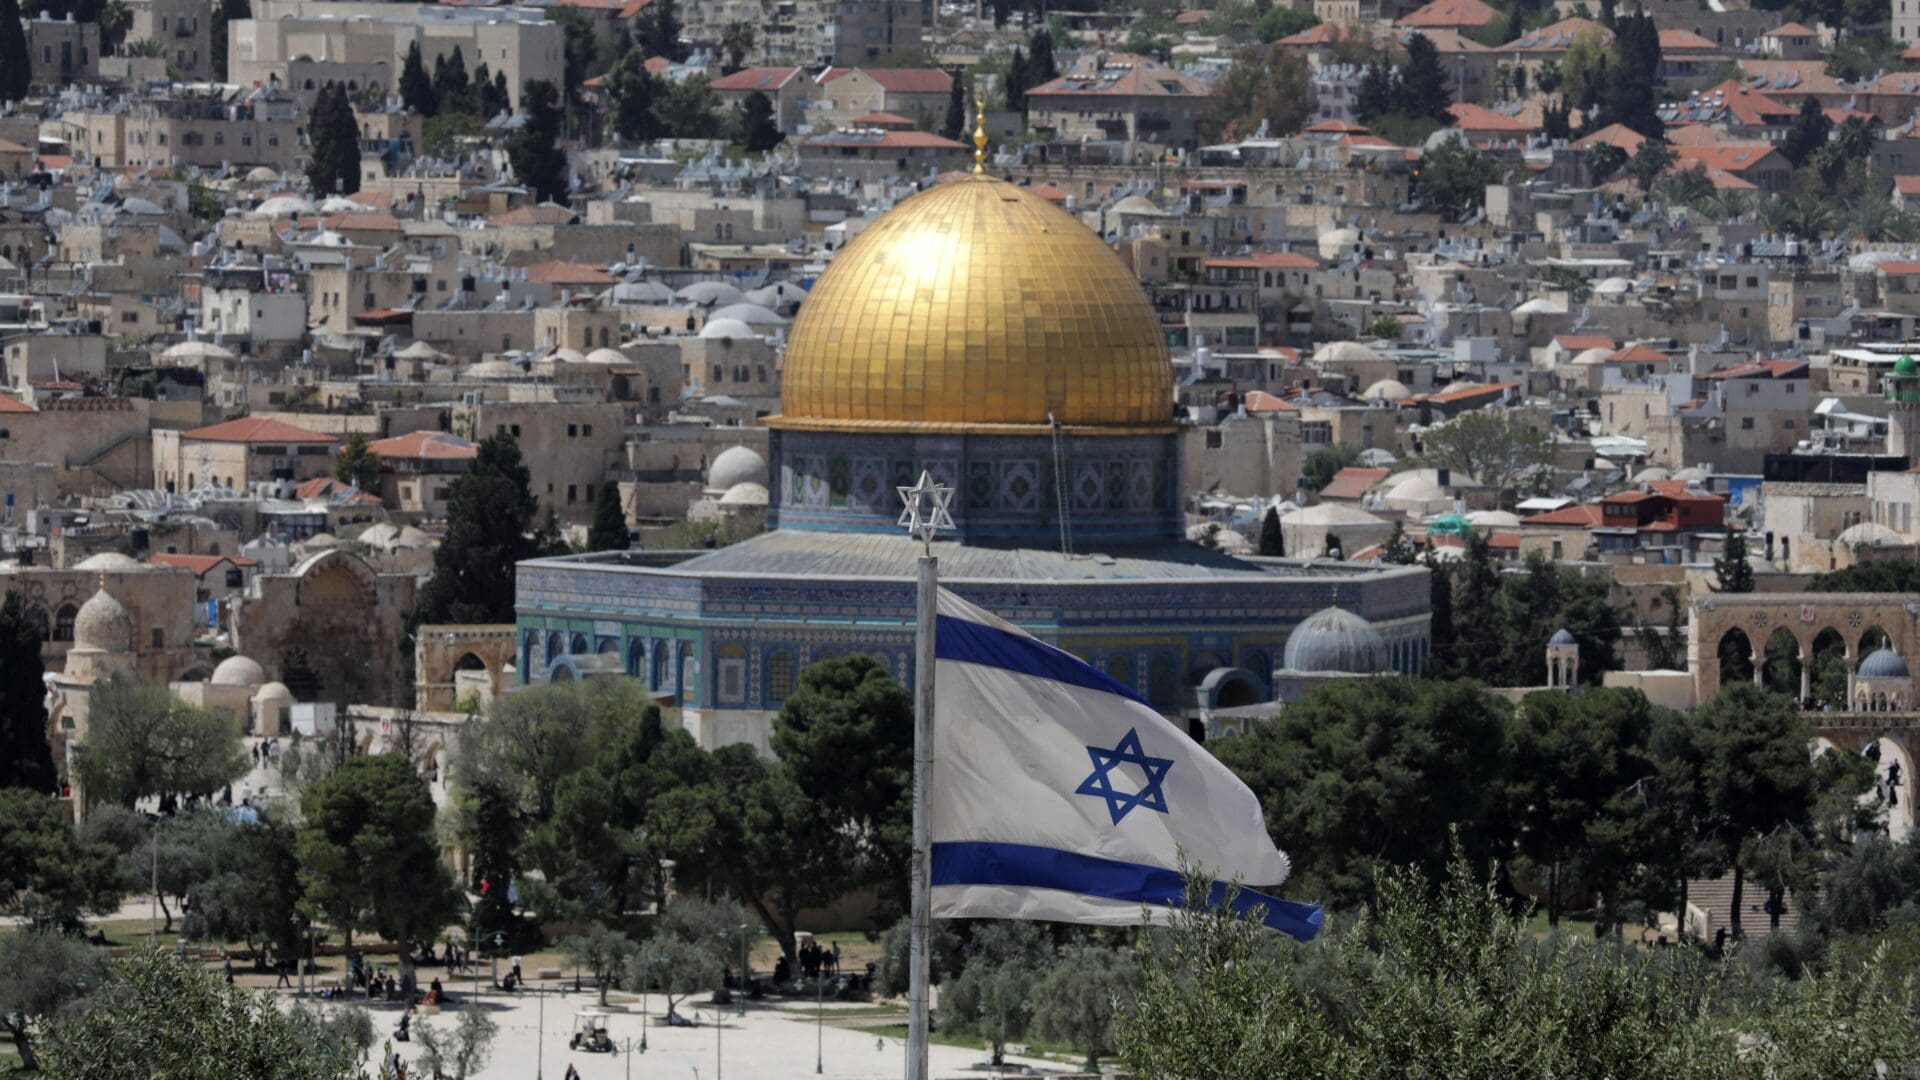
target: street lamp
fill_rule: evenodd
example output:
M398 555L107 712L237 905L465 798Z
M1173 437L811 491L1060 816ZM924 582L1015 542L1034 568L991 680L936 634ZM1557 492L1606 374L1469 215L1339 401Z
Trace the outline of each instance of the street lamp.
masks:
M536 1080L543 1080L544 1032L544 1009L545 987L535 987L539 1003L536 1043Z
M648 1006L650 986L650 965L646 955L643 951L640 957L641 961L643 1002L641 1016L641 1036L640 1047L643 1054L648 1048L647 1037L648 1015Z
M823 1074L823 1035L824 1017L823 1006L824 978L816 978L816 1075Z

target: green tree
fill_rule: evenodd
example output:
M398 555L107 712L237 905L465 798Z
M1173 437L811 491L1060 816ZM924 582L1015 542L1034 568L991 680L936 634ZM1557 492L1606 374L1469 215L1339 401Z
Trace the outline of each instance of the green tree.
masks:
M295 829L285 822L269 818L255 823L231 824L198 883L193 887L184 927L189 938L218 943L240 940L253 954L256 969L263 968L268 946L281 958L297 954L301 940L300 907L303 895L295 853Z
M859 865L849 868L855 879L869 883L903 908L907 898L901 886L907 880L911 851L912 700L908 690L869 656L856 655L819 662L803 669L796 690L788 697L774 726L771 748L804 796L816 803L854 843L859 854Z
M1369 900L1376 870L1411 863L1433 874L1443 867L1448 829L1454 827L1472 855L1482 859L1504 846L1503 791L1510 748L1511 705L1474 684L1385 677L1324 684L1246 736L1220 743L1216 754L1260 797L1270 833L1285 845L1297 869L1292 888L1336 906Z
M318 92L308 124L308 134L312 150L306 175L316 195L349 195L359 190L360 168L359 131L345 86L331 83Z
M1450 123L1452 118L1448 110L1453 102L1453 87L1441 64L1437 49L1425 35L1415 32L1406 41L1407 60L1400 70L1393 97L1394 111L1404 116L1430 119L1443 124Z
M965 85L961 74L957 69L949 72L951 83L949 97L940 132L946 138L957 140L964 140L968 122L965 98Z
M1661 51L1654 17L1644 11L1616 18L1612 54L1601 96L1602 113L1608 122L1623 124L1651 140L1663 141L1664 123L1659 119Z
M677 62L687 59L688 50L681 40L682 25L678 12L677 0L655 0L644 8L635 22L635 36L637 45L645 57L658 56Z
M587 539L588 549L592 551L621 551L631 546L631 537L621 502L618 484L610 482L601 485Z
M1262 556L1273 557L1281 557L1285 556L1284 538L1280 523L1278 509L1270 507L1262 517L1261 531L1259 535L1257 553Z
M726 57L726 65L722 74L730 74L741 70L745 65L746 55L752 50L755 39L753 27L750 23L743 21L731 21L723 28L720 44L721 50Z
M41 1051L40 1069L47 1080L143 1080L162 1076L175 1080L230 1080L238 1076L268 1080L360 1080L361 1053L353 1046L321 1039L313 1026L280 1010L270 995L226 986L213 971L158 949L145 949L119 961L108 981L76 1016L63 1013L47 1024Z
M529 80L522 91L523 126L508 139L507 155L515 177L540 201L552 201L564 204L569 200L567 158L558 145L562 117L559 96L552 83L544 80ZM655 0L655 6L669 0Z
M1398 87L1397 70L1383 59L1366 66L1356 92L1354 111L1356 119L1363 124L1369 124L1393 111ZM1293 9L1275 7L1276 11Z
M379 455L371 449L371 440L364 432L352 433L335 457L335 476L340 482L354 485L364 491L376 491L381 463Z
M723 978L723 960L714 949L671 936L659 936L644 942L629 961L624 986L631 993L660 993L667 998L667 1016L677 1016L677 1005L689 995L718 988Z
M42 929L24 928L0 935L0 1026L12 1040L24 1070L31 1073L38 1066L32 1043L34 1033L67 1007L103 985L108 968L106 954L79 937Z
M1643 193L1652 191L1655 185L1677 161L1677 156L1671 145L1663 139L1649 137L1643 141L1626 164L1625 169Z
M1668 612L1665 625L1659 628L1642 624L1634 630L1636 641L1646 656L1646 670L1686 670L1687 663L1684 625L1686 601L1675 586L1664 586L1655 605Z
M503 433L481 439L474 462L452 485L449 499L447 533L435 554L433 574L418 593L412 625L451 623L508 623L514 619L515 564L541 554L533 539L537 502L531 490L530 474L512 437Z
M1384 339L1396 342L1404 331L1404 327L1400 320L1391 314L1383 314L1371 321L1366 330L1366 336L1373 338Z
M47 690L43 680L44 669L41 657L42 640L40 630L27 618L21 593L9 590L0 604L0 787L23 787L45 795L54 792L59 784L48 741L48 719L45 707Z
M499 1027L477 1004L469 1004L459 1011L450 1030L443 1033L437 1024L424 1019L415 1026L413 1034L420 1048L419 1068L434 1080L467 1080L485 1069L490 1058L492 1044Z
M1803 164L1828 141L1833 127L1817 98L1810 96L1803 99L1794 121L1780 147L1781 153L1797 167Z
M1629 157L1626 151L1616 144L1605 142L1597 142L1588 148L1584 156L1583 161L1594 183L1603 183L1614 177L1628 163Z
M1542 423L1526 414L1506 409L1487 408L1465 412L1427 430L1422 439L1423 449L1420 460L1429 467L1450 469L1460 481L1471 477L1503 494L1524 488L1530 477L1553 464L1554 442Z
M1693 713L1701 759L1700 779L1706 804L1718 823L1718 841L1724 846L1734 875L1729 930L1737 939L1743 932L1742 907L1749 846L1782 829L1803 829L1810 825L1816 792L1814 769L1808 750L1812 737L1811 729L1793 701L1747 684L1727 686Z
M1358 463L1361 452L1359 446L1342 442L1319 447L1309 452L1303 464L1303 480L1309 490L1317 492L1326 487L1337 473Z
M1130 958L1108 948L1086 945L1070 948L1047 970L1033 989L1033 1029L1043 1038L1086 1049L1085 1072L1099 1073L1101 1060L1115 1053L1114 1026L1115 1011L1129 1008L1139 979L1138 965Z
M109 913L116 910L124 892L118 853L111 846L81 837L70 823L66 804L49 796L22 788L0 788L0 913L22 917L39 926L75 926L81 913Z
M215 82L226 82L228 78L228 48L229 26L233 21L252 19L249 0L221 0L214 5L210 23L210 58Z
M1754 571L1748 560L1748 552L1745 533L1730 525L1726 531L1721 555L1713 561L1714 581L1713 591L1721 593L1748 593L1754 590ZM1819 591L1817 577L1814 591Z
M1419 171L1419 186L1427 205L1449 221L1457 222L1484 206L1487 186L1501 182L1505 170L1492 156L1469 147L1456 135L1425 153Z
M17 0L0 0L0 103L10 103L26 97L31 84L31 59Z
M1619 923L1623 867L1638 865L1637 851L1619 851L1618 839L1631 839L1633 820L1642 812L1634 788L1655 771L1648 751L1657 712L1638 691L1594 688L1577 695L1546 691L1528 695L1516 710L1508 782L1511 822L1518 838L1518 848L1545 882L1548 925L1557 926L1563 913L1562 895L1569 884L1595 894L1601 931Z
M1049 29L1042 27L1035 30L1028 42L1027 63L1028 88L1039 87L1059 77L1059 71L1054 55L1054 39Z
M1016 44L1009 60L1006 74L1003 85L1008 109L1025 113L1025 92L1031 86L1028 82L1027 62L1022 48Z
M478 88L479 117L483 119L491 119L511 112L511 96L505 72L493 73L491 82L482 84ZM487 66L483 64L480 69L483 73Z
M944 987L936 1021L946 1030L972 1033L988 1041L993 1067L1003 1066L1007 1044L1025 1038L1033 1019L1035 988L1054 960L1052 947L1039 924L1022 921L988 921L975 928L971 955L958 977Z
M742 104L740 110L739 125L742 144L748 153L763 154L777 147L784 138L775 119L772 102L764 93L756 90L749 94Z
M669 135L679 138L710 138L718 122L719 99L705 77L697 75L677 82L666 82L656 110Z
M453 918L457 898L434 835L435 808L426 784L407 760L395 755L353 756L301 795L302 822L295 840L301 878L310 906L343 932L350 947L354 931L374 931L398 946L403 987L411 989L413 973L411 958L419 943L434 941Z
M1319 25L1320 19L1309 11L1280 4L1275 4L1262 14L1256 24L1255 36L1261 43L1270 43Z
M609 989L618 977L622 967L634 951L634 943L627 935L603 927L593 926L578 934L562 940L560 946L562 953L578 967L591 973L599 990L599 1004L603 1007L607 1006Z
M1262 48L1250 47L1239 51L1215 90L1212 104L1201 125L1208 139L1249 136L1264 124L1270 137L1281 137L1298 132L1315 113L1317 100L1306 61L1299 53L1275 44Z
M466 113L471 111L471 85L461 48L456 45L450 54L441 54L433 64L432 83L433 96L438 108L445 111Z
M1597 685L1603 673L1618 666L1615 644L1619 636L1618 613L1609 602L1609 581L1560 567L1537 550L1525 560L1524 573L1504 576L1494 599L1494 624L1500 645L1493 667L1479 674L1496 685L1544 686L1548 675L1544 649L1550 635L1558 629L1567 629L1579 643L1580 670L1583 681Z
M148 685L126 676L116 676L91 688L88 738L75 748L75 768L83 792L90 803L108 802L130 807L143 797L211 796L247 772L247 762L230 719L186 704L165 687Z
M425 118L433 118L438 110L438 99L435 93L433 80L426 70L419 42L415 40L409 43L398 85L400 95L407 109Z
M665 91L664 84L645 69L639 50L631 50L616 63L607 77L607 86L611 109L611 124L621 138L637 142L649 142L665 136L667 131L659 116L660 100Z

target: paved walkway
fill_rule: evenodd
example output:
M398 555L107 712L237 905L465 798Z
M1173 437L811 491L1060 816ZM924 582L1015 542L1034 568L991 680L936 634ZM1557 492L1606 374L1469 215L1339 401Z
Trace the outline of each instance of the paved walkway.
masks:
M681 1006L682 1015L698 1015L700 1028L660 1027L661 999L652 998L653 1022L647 1027L648 1052L610 1055L571 1052L568 1048L575 1011L595 1005L593 994L544 994L544 1036L540 1035L542 995L530 993L511 998L488 994L482 1005L499 1026L489 1064L473 1080L560 1080L571 1063L584 1080L669 1077L699 1080L824 1077L845 1080L897 1080L905 1075L903 1042L834 1026L834 1008L826 1009L827 1024L816 1025L812 1009L750 1005L743 1015L727 1007L716 1029L713 1005ZM1020 1066L1053 1073L1072 1071L1060 1065L1032 1059L1009 1059L1014 1068L996 1071L987 1067L985 1051L934 1045L930 1053L931 1075L937 1079L1027 1075ZM616 1045L640 1039L640 1019L635 1013L613 1012L607 1026ZM399 1015L397 1005L374 1007L375 1030L382 1041L389 1038ZM418 1057L418 1042L392 1045L410 1063ZM451 1011L424 1021L440 1027L450 1026L456 1017ZM885 1016L869 1020L874 1027L890 1022ZM816 1052L824 1070L815 1074ZM856 1018L846 1016L840 1023L857 1024Z

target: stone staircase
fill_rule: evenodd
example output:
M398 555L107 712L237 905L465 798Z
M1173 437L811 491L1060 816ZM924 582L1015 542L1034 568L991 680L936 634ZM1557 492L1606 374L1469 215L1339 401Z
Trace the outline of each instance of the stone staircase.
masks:
M1688 888L1688 928L1698 940L1711 943L1721 928L1730 926L1733 891L1733 876L1729 874L1718 878L1689 880ZM1749 878L1744 884L1740 927L1747 938L1765 937L1773 933L1771 917L1765 909L1767 894ZM1780 931L1788 934L1798 929L1803 916L1799 898L1790 893L1783 898L1784 909L1780 921Z

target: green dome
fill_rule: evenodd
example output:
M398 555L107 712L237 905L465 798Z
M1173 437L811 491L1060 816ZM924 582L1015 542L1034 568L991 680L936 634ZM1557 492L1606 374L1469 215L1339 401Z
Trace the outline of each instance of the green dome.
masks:
M1450 513L1438 517L1427 526L1427 535L1464 535L1469 531L1470 525L1461 515Z
M1902 355L1893 367L1893 374L1897 376L1912 377L1920 374L1920 364L1911 355Z

